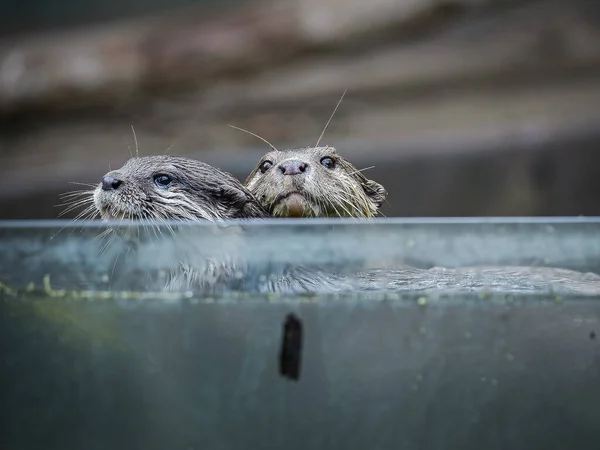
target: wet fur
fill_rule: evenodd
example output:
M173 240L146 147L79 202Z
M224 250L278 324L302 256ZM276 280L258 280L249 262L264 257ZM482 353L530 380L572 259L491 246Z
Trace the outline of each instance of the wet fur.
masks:
M349 162L340 156L333 147L325 146L278 151L274 150L266 154L247 178L245 185L273 217L289 217L289 212L281 198L293 192L301 192L305 200L303 204L303 217L340 217L371 218L376 216L388 193L381 184L367 178ZM280 163L293 159L302 161L308 164L307 172L299 175L283 175L278 168ZM335 167L331 169L324 167L319 161L324 157L331 157L335 162ZM263 174L259 169L265 160L274 164Z
M99 184L94 193L94 202L103 219L114 219L137 220L141 219L162 221L170 219L215 221L228 219L249 218L265 218L270 216L249 191L234 177L228 173L197 160L167 155L139 157L129 159L121 169L110 172L106 175L122 180L122 185L115 191L103 191ZM157 187L152 177L159 174L164 174L172 177L173 183L169 188Z

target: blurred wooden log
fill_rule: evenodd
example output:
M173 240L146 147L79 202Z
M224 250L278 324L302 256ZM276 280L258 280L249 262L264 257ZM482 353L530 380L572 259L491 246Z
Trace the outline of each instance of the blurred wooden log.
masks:
M171 87L190 80L197 84L223 74L261 66L270 61L294 53L298 46L294 42L295 31L288 10L290 6L283 1L281 7L262 2L218 14L213 12L208 18L203 17L204 8L192 8L183 18L181 13L122 23L29 38L24 42L4 42L0 49L0 112L13 113L30 109L45 109L58 110L101 106L117 108L133 103L157 87Z
M600 95L600 17L596 1L461 1L463 13L446 13L429 23L426 12L441 9L442 1L409 2L377 0L368 14L351 0L289 0L278 3L254 2L238 8L201 14L200 9L143 20L2 43L0 58L0 217L56 217L57 193L71 189L67 181L95 182L109 167L121 165L130 156L127 147L133 143L130 125L134 124L143 154L161 153L173 145L172 152L197 157L245 178L265 149L257 139L226 127L231 123L264 136L278 147L314 144L342 91L349 90L322 142L334 145L360 167L376 165L370 175L387 183L393 208L386 214L557 214L574 213L600 214L594 193L600 188L597 151ZM548 154L556 181L538 187L534 168L519 169L521 162L534 166ZM494 170L506 160L500 173Z
M444 26L428 30L425 18L431 19L447 2L440 0L378 0L372 4L361 0L264 0L241 5L233 9L210 11L196 7L171 14L30 38L25 41L8 41L0 44L0 114L27 112L32 109L53 111L99 107L114 109L126 108L158 94L185 88L205 94L212 101L217 98L228 106L249 102L253 104L319 96L345 89L355 92L394 85L405 90L428 89L432 86L533 73L600 67L600 26L587 12L586 2L520 1L524 6L505 13L482 13L497 4L507 3L500 0L455 0L451 2L470 14L481 14L482 18L471 22L460 14L448 16ZM400 33L416 22L423 36L418 39L381 39L382 45L357 53L357 45L393 30ZM320 57L297 57L312 49L331 50ZM353 56L343 56L343 48L354 49ZM226 80L241 80L233 90ZM281 66L295 56L293 66Z

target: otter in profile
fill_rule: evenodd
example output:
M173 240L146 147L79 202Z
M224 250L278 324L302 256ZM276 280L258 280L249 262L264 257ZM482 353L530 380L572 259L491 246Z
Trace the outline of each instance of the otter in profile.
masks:
M266 218L270 216L249 191L232 175L200 161L167 155L130 158L120 169L107 172L93 192L93 204L103 220L148 221L158 227L166 221L187 221L218 222L229 219ZM231 278L237 269L231 260L236 258L236 234L239 230L229 228L228 250L197 248L193 241L185 238L185 230L181 230L176 234L172 225L166 224L167 228L174 239L168 247L161 250L164 262L170 267L167 278L161 281L166 290L176 290L197 287L205 289ZM111 229L107 232L114 232L133 244L140 243L140 229ZM154 231L155 236L163 233L154 227L141 227L141 231ZM171 253L168 258L164 253ZM144 245L140 251L146 250Z
M275 149L264 156L245 181L245 185L273 217L341 217L370 218L375 217L387 196L387 192L381 184L367 178L349 162L340 156L333 147L325 146L280 151Z
M234 177L230 174L200 161L186 158L167 155L132 158L120 169L107 173L96 188L93 195L95 206L104 220L122 219L129 220L204 220L213 221L242 218L267 218L269 214L246 188Z

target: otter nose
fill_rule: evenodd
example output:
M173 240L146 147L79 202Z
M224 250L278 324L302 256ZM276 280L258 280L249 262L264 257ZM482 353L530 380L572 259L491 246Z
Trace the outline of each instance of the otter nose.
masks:
M122 180L109 176L105 176L102 180L102 189L105 191L115 190L119 188L119 187L122 183Z
M283 162L279 165L279 169L283 175L297 175L305 172L308 167L307 163L297 160L289 160Z

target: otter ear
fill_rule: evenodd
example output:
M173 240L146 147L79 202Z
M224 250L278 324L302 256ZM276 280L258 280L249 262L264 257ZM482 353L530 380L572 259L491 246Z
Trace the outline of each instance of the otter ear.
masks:
M377 208L381 207L387 196L387 192L385 188L380 184L374 181L365 178L361 184L366 195L373 201Z

